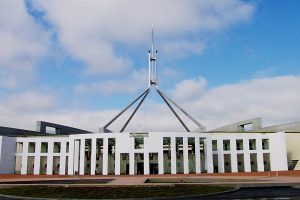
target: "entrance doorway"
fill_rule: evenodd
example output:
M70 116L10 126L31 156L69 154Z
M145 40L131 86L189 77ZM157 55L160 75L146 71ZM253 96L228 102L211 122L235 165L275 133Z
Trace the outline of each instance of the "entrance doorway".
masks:
M142 153L135 153L135 173L133 174L139 175L144 174L144 154Z
M140 175L144 174L144 163L137 163L137 174Z
M150 166L150 174L158 174L158 163L151 163Z

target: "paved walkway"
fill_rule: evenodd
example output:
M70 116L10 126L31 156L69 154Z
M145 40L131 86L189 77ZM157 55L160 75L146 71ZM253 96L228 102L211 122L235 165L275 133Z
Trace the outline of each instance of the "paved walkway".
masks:
M99 183L99 185L114 185L118 186L123 185L140 185L159 184L182 183L189 183L204 184L206 185L211 184L216 185L220 184L222 185L226 184L237 185L244 187L251 186L263 186L286 185L300 185L300 171L288 171L286 172L278 172L280 173L273 172L271 173L267 172L255 173L235 173L213 174L179 174L173 175L169 174L163 175L136 175L132 176L128 175L114 176L109 175L107 176L98 175L94 176L89 175L79 176L71 176L63 175L65 176L53 175L0 175L0 182L13 182L18 181L18 185L22 181L26 181L27 183L30 181L43 181L48 182L45 180L81 180L78 182L83 183L85 179L87 183L92 179L114 179L107 183ZM145 183L146 179L151 179L150 183Z

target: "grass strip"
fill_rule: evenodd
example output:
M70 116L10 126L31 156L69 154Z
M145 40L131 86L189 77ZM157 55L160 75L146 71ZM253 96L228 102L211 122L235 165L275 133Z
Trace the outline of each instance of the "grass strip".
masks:
M225 192L234 188L227 186L206 186L200 185L180 184L175 185L165 186L131 186L113 187L109 186L101 187L77 187L49 186L19 186L8 188L0 188L0 194L19 196L26 197L51 198L58 198L62 199L65 198L88 199L111 199L134 198L144 198L167 197L184 196L195 195L212 194L210 193Z

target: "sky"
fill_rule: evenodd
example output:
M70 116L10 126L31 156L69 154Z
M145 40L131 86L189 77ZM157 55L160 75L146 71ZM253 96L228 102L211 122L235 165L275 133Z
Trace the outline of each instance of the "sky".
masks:
M291 122L300 120L300 14L300 2L296 0L283 1L279 0L220 0L216 1L206 0L154 0L150 2L145 0L24 0L0 0L0 126L5 126L35 130L35 121L47 121L71 126L95 132L112 118L147 88L148 51L151 47L151 28L154 24L155 47L158 51L157 64L159 88L210 130L231 123L256 117L262 117L264 126ZM125 131L185 131L157 94L153 89ZM132 112L132 108L108 128L118 132ZM192 131L198 127L181 114L179 114Z

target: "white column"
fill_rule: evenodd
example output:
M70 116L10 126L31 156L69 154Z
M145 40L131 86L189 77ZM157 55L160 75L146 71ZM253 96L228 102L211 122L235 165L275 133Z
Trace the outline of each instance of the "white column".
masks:
M162 150L158 151L158 161L159 165L158 166L159 170L159 174L164 174L164 170L163 155L163 147L161 143L159 150L160 149Z
M278 132L276 133L272 133L268 134L269 138L270 159L271 171L281 171L288 170L287 154L286 145L286 141L285 132Z
M85 161L85 140L84 138L80 140L80 152L79 167L79 175L84 175Z
M244 155L244 164L245 172L251 172L251 163L250 159L249 144L249 140L250 139L247 138L243 139L243 143Z
M213 171L213 160L212 143L212 139L211 137L207 137L205 143L205 148L204 146L205 153L206 165L207 173L213 173L214 169Z
M144 173L145 175L149 175L149 152L144 152Z
M256 139L257 156L257 166L258 172L263 172L264 170L263 154L262 151L262 141L261 137L260 137Z
M59 175L65 175L66 173L65 169L66 157L66 141L62 141L64 142L61 142L61 146L60 159Z
M200 142L199 137L195 137L195 155L196 169L196 173L201 173L201 166L200 151Z
M27 170L28 156L28 141L23 141L23 148L22 157L21 172L22 175L26 175L27 174Z
M115 175L120 175L120 153L117 151L116 150L115 157Z
M184 170L184 174L189 174L189 170L188 155L188 139L185 135L185 137L183 137L183 154Z
M171 174L176 174L176 141L175 137L171 137Z
M218 173L224 173L224 161L223 146L223 139L218 139L217 142L218 158Z
M69 139L69 151L68 156L69 154L68 159L68 175L74 175L74 158L75 160L74 156L75 152L74 143L75 143L73 139Z
M233 139L230 139L230 143L231 159L231 172L238 172L237 153L236 143L236 139L235 138L231 138Z
M35 145L35 150L34 165L34 175L39 175L40 173L40 160L41 146L41 142L36 142Z
M48 143L48 150L47 161L47 165L46 174L48 175L52 175L53 173L53 148L54 142L50 141Z
M96 138L92 138L91 149L91 170L90 174L93 175L95 175L96 163Z
M135 173L135 153L134 152L130 152L129 155L129 175L134 175Z
M108 138L103 138L103 168L102 172L103 170L103 175L108 175Z

